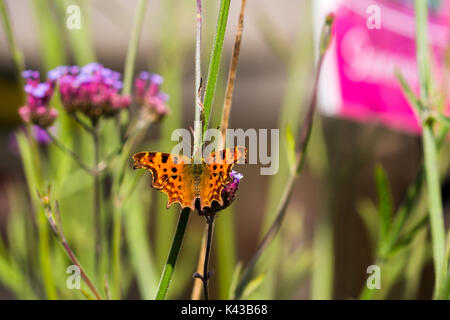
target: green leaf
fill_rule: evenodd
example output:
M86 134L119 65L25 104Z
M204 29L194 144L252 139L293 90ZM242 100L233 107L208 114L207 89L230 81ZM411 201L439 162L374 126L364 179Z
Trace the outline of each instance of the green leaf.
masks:
M228 15L230 4L230 0L221 0L216 30L209 68L204 101L203 103L205 115L205 121L203 127L203 134L208 127L210 118L211 108L214 98L215 90L219 72L222 51L225 33L228 19Z
M423 217L407 231L406 230L405 234L400 237L397 242L392 249L390 253L391 254L407 246L411 243L414 238L414 237L422 228L426 226L429 221L427 215Z
M164 300L167 294L168 289L170 284L177 260L180 251L186 228L189 219L190 213L190 208L184 208L180 213L179 219L175 233L172 243L164 269L158 287L155 300Z
M442 114L438 114L436 117L436 121L437 120L447 127L450 127L450 117L448 117Z
M420 102L408 84L406 80L400 72L399 70L395 70L395 74L397 78L401 85L403 93L412 107L413 107L419 116L420 116L423 110L422 106Z
M255 278L250 281L247 285L244 290L241 298L244 299L248 298L253 292L259 288L263 281L265 277L265 273L262 273Z
M234 270L230 284L229 291L228 299L231 300L235 299L235 294L238 282L239 282L240 277L242 269L242 264L240 261L236 266Z
M286 145L287 157L290 169L293 173L295 171L296 163L296 158L295 145L296 145L294 136L292 130L292 128L288 122L285 127L286 128L285 133L286 131Z
M234 207L232 206L227 208L220 213L220 221L215 226L214 234L215 236L215 248L217 277L219 298L222 299L227 299L229 292L230 283L233 276L234 268L236 264L236 253L235 232Z
M156 265L151 256L151 248L148 242L146 204L138 192L133 192L123 205L123 208L119 208L116 210L123 210L124 214L124 224L128 247L131 263L135 272L140 293L143 299L153 299L158 279L157 276Z
M379 237L379 228L380 222L378 218L379 211L375 204L369 199L362 199L357 202L357 211L363 221L369 235L371 245L373 249L376 249L378 237Z
M387 176L382 166L378 165L375 170L375 176L378 198L378 208L380 219L380 241L385 241L391 222L393 207L393 203L390 191L390 187Z

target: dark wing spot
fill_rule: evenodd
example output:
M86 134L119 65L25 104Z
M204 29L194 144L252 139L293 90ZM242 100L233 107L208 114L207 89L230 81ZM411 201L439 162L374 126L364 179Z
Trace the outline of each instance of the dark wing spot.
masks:
M177 172L177 168L175 167L174 167L171 169L173 173L176 173Z
M167 162L169 155L167 154L162 154L162 162L165 163Z
M213 170L216 170L217 169L217 165L214 165L213 168Z
M167 172L167 169L165 168L162 170L165 172Z

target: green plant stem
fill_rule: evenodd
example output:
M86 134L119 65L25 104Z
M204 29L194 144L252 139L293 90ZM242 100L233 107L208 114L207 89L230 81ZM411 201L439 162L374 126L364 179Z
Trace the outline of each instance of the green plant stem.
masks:
M155 300L164 300L167 294L168 288L170 284L176 263L182 243L184 235L189 218L190 214L190 209L185 207L180 214L179 219L175 233L169 253L158 287L156 296Z
M196 41L195 64L195 103L194 107L195 111L194 134L194 163L200 163L202 156L201 152L202 146L202 118L204 118L204 110L201 101L201 86L202 82L201 75L201 49L202 27L202 0L196 0ZM194 276L194 282L191 296L193 300L200 300L200 282L196 281ZM203 258L203 253L206 248L205 242L206 238L205 233L203 233L202 240L202 244L199 256L199 260L197 266L197 272L200 272L201 265L201 261Z
M140 36L143 24L146 11L147 0L139 0L136 10L134 20L132 32L130 38L126 59L125 68L124 73L123 94L130 94L131 92L133 74L139 41Z
M25 100L25 95L23 89L24 85L24 81L21 75L25 68L23 55L18 46L12 29L11 23L5 1L4 0L0 0L0 16L3 23L6 38L15 66L16 76L19 82L18 82L20 89L22 101L23 103Z
M102 252L102 232L101 209L101 181L100 172L96 172L93 176L94 180L93 205L94 227L94 246L95 244L94 264L95 272L97 276L99 275L101 254ZM93 121L93 135L94 157L94 166L97 167L100 161L100 153L99 130L99 125L97 121Z
M196 42L195 65L195 86L196 90L195 95L195 106L194 141L194 163L200 163L202 156L201 150L202 148L202 118L204 118L204 110L201 101L202 97L201 92L202 79L201 78L201 48L202 26L202 0L197 0L196 13L197 13L196 20ZM206 249L206 228L202 237L202 244L198 259L196 275L201 272L202 262L204 258L204 253ZM201 283L195 280L196 279L202 280L201 277L194 277L194 280L191 296L191 300L200 300Z
M102 298L98 292L98 291L92 282L87 275L84 269L81 265L79 261L69 246L65 238L61 239L61 244L72 262L74 264L79 268L81 276L95 296L97 300L102 300Z
M214 97L215 89L218 77L220 65L222 51L224 38L228 19L229 8L230 4L230 0L221 0L216 30L209 68L206 88L204 100L203 104L204 110L204 114L203 135L208 128L210 117L212 104Z
M38 145L33 138L32 130L31 126L27 126L28 139L23 135L17 137L19 142L21 155L26 175L29 192L32 198L32 203L35 214L39 214L39 209L33 196L35 187L43 184L43 178L40 172L40 161ZM37 215L38 230L39 258L41 266L45 290L48 299L57 299L58 296L55 288L50 260L50 249L48 235L41 215ZM24 81L21 75L25 67L23 55L18 46L12 28L11 23L5 1L0 0L0 17L4 27L6 38L15 66L16 75L18 79L20 88L21 96L21 101L25 102L25 94L23 90ZM29 154L26 157L25 153Z
M242 276L236 287L234 297L236 299L240 299L247 285L250 281L253 274L254 269L260 257L264 251L270 244L276 235L281 226L290 198L292 194L294 183L296 181L297 175L295 174L291 174L288 179L285 186L284 192L280 201L279 206L276 217L262 240L258 246L256 251L252 257L249 263L244 271Z
M31 199L32 207L37 220L38 232L39 260L47 299L53 300L58 298L53 278L52 267L50 261L50 248L46 223L42 213L42 209L37 202L35 195L36 188L42 188L44 180L40 169L41 167L41 160L39 156L39 150L35 140L31 138L32 136L32 129L27 125L27 134L21 132L17 134L17 139L27 182L28 189Z
M404 199L395 213L391 228L388 237L386 241L379 250L377 250L374 264L378 265L382 270L384 264L387 263L388 256L395 247L407 220L407 219L418 205L420 199L424 190L423 187L425 169L423 162L417 173L413 183L409 186ZM437 139L437 146L438 150L442 148L448 134L449 128L443 125ZM367 300L371 300L375 292L365 285L358 299Z
M423 115L421 115L423 119L423 130L422 135L424 158L425 175L427 186L428 201L432 243L435 277L434 297L439 299L444 297L444 290L447 279L447 263L445 260L445 232L439 175L439 165L437 155L436 141L433 132L433 121L429 120ZM427 7L427 2L419 0L415 0L416 22L416 47L420 89L420 100L426 111L431 109L429 104L430 84L430 60L427 35L427 20L428 16Z
M392 250L394 246L400 235L400 233L404 224L419 200L423 187L424 176L425 170L423 162L418 171L413 184L409 186L405 197L397 211L392 226L388 239L385 246L380 250L381 254L380 259ZM449 127L443 126L438 136L437 141L437 146L438 152L444 143L449 131Z
M295 43L286 49L293 49L284 65L287 73L286 86L281 105L278 120L281 136L285 136L291 127L294 134L298 132L301 125L301 119L305 116L306 108L298 107L309 93L311 71L310 65L313 60L313 41L311 32L305 32L312 23L310 15L305 13L310 11L312 5L310 0L302 3L298 14L300 18ZM260 239L269 228L274 219L277 212L279 200L282 196L283 190L279 187L284 184L291 174L290 169L291 159L288 158L286 152L280 152L280 164L278 173L270 178L270 183L268 193L268 197L262 225ZM274 299L276 294L277 276L279 269L278 259L269 259L265 267L268 271L259 291L255 293L255 297ZM282 243L281 239L275 239L275 243L269 250L267 256L272 256L277 257L281 252ZM288 141L285 139L280 139L280 151L289 149Z
M81 168L90 174L93 174L94 169L89 168L77 154L73 151L68 148L54 136L52 132L48 129L46 129L46 132L52 141L54 145L62 151L70 156L80 167Z
M75 122L84 130L91 135L95 134L93 128L89 126L86 122L79 118L78 114L76 113L69 114Z
M201 49L202 27L202 0L197 0L196 4L196 39L195 62L195 103L194 108L195 112L194 133L194 148L193 152L194 156L194 160L197 161L201 159L202 135L202 123L201 121L203 112L201 104L201 84L202 80L201 75Z
M208 271L208 266L211 249L213 231L214 227L214 214L213 216L207 217L206 216L207 228L207 232L206 247L204 261L203 273L202 277L203 287L204 299L209 301L209 297L208 282L211 276L211 275Z
M42 196L38 192L38 196L41 200L42 206L44 210L44 214L40 215L46 217L49 224L53 233L60 243L64 249L72 263L78 267L80 271L81 276L97 299L98 300L103 300L98 292L98 291L89 278L81 264L70 247L67 241L63 231L61 218L59 208L58 202L55 203L55 212L53 213L50 203L49 194ZM55 222L54 216L57 220Z
M445 286L447 266L445 259L445 232L441 194L440 183L438 172L438 166L436 146L434 137L431 126L427 124L423 129L422 138L423 136L423 143L426 178L427 186L429 213L431 230L433 254L435 268L435 298L443 298L442 291Z
M143 139L148 128L148 125L142 128L141 128L130 135L127 140L122 146L119 158L119 162L118 166L119 170L119 175L114 180L112 188L114 196L113 211L113 219L112 252L113 274L114 293L116 299L120 299L121 293L121 254L120 256L122 237L122 220L123 206L125 197L121 193L121 188L123 183L126 170L126 165L133 147Z

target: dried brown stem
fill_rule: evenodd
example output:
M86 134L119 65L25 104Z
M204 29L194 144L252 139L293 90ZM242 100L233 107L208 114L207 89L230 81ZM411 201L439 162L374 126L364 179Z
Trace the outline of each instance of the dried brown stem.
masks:
M55 203L55 210L53 216L53 211L50 204L49 194L42 196L38 192L38 197L39 197L44 208L45 214L51 228L55 236L59 241L72 263L78 267L82 278L96 298L98 300L102 300L102 298L95 286L87 275L84 269L72 250L69 245L64 234L61 221L61 217L58 202ZM55 219L53 218L55 215Z

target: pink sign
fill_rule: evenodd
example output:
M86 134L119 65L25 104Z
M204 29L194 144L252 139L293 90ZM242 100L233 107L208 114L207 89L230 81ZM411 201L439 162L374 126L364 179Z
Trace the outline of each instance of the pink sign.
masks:
M337 62L337 72L341 102L336 114L350 118L365 121L378 121L390 127L410 132L420 132L420 127L416 116L404 97L394 71L399 70L416 93L418 92L418 82L415 43L415 23L413 1L384 1L348 0L343 2L336 12L334 56ZM430 9L429 23L428 27L433 69L433 79L439 84L442 78L442 68L445 51L448 47L450 42L449 25L450 1L434 1L435 7Z

